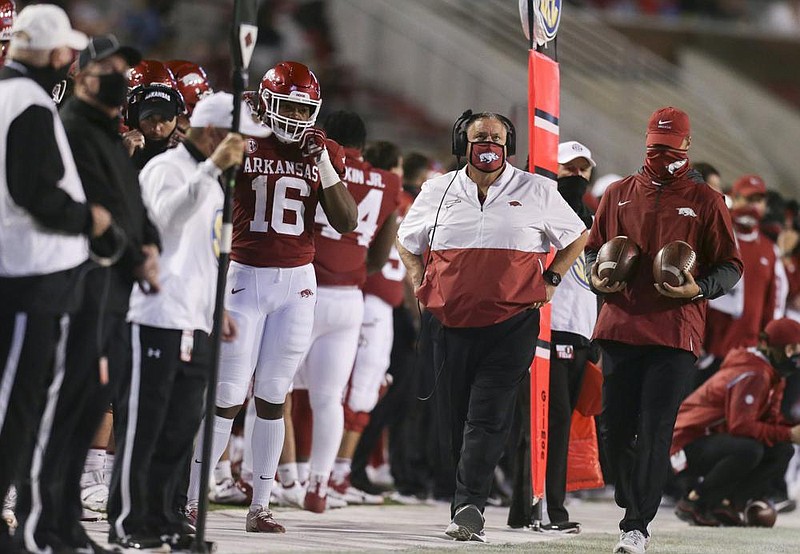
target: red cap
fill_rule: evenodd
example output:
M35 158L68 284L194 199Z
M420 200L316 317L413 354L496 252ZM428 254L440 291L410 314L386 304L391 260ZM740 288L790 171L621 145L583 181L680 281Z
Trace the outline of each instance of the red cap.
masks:
M735 197L739 196L746 197L752 196L757 194L766 195L767 189L766 184L760 176L752 174L754 175L745 175L741 177L733 184L732 191L733 196Z
M781 347L796 344L800 344L800 323L794 320L787 318L775 319L766 325L765 332L767 336L767 341L770 346Z
M689 119L688 115L684 112L674 107L665 107L654 112L651 116L648 125L646 140L646 146L659 145L665 145L676 149L680 147L684 139L691 134Z

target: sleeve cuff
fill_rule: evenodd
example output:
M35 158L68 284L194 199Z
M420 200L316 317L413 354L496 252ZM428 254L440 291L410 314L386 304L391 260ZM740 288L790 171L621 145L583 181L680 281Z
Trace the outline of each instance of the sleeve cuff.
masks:
M221 175L222 171L219 167L215 165L210 158L203 161L199 166L202 172L203 172L212 178L217 179Z

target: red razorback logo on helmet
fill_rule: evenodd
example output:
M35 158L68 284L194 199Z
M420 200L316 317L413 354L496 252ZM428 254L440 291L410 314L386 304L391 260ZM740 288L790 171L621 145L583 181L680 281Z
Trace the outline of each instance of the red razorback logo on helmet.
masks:
M312 290L307 288L299 292L299 295L303 298L307 298L313 296L314 294Z

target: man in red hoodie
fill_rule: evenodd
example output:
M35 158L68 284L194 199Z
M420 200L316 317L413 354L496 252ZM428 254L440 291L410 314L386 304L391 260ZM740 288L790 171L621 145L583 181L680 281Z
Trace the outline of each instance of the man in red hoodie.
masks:
M773 242L759 231L759 224L765 213L767 188L763 180L757 175L744 175L734 183L732 192L734 198L731 215L736 237L744 267L743 277L729 293L710 302L706 322L704 345L706 355L699 361L695 387L699 386L717 371L724 357L735 348L757 346L760 332L775 317L782 317L785 310L785 300L779 292L784 289L778 286L779 280L785 280L785 273L780 256Z
M775 478L783 475L793 454L791 443L800 444L800 425L792 426L783 419L780 411L786 377L798 371L800 362L800 323L786 317L768 323L757 347L735 349L727 355L719 371L688 397L681 406L672 439L671 458L674 471L682 472L692 480L688 494L678 502L675 511L679 518L697 525L742 525L740 512L746 501L763 497L769 492L770 484Z
M695 360L701 349L707 300L725 294L739 279L743 270L723 196L704 184L699 173L690 169L687 151L691 142L689 118L683 111L668 106L651 114L646 137L647 155L643 169L609 186L602 199L586 247L587 270L594 290L605 298L593 335L602 348L604 375L601 433L610 468L616 475L616 501L626 512L620 523L621 536L614 553L642 554L649 541L648 523L655 517L668 473L670 440L678 409L692 381ZM617 235L626 235L642 249L637 269L626 283L608 283L606 279L599 279L594 264L599 248ZM685 272L686 283L678 288L653 281L652 264L660 248L677 239L689 243L698 256L694 273Z

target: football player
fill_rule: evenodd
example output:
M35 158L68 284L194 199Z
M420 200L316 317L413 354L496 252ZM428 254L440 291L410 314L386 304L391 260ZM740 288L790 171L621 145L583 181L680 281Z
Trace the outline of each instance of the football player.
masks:
M189 119L197 102L201 99L214 93L214 89L210 86L206 72L199 64L184 60L173 60L165 63L176 79L177 88L184 100L186 109L184 113L177 114L177 126L179 131L184 134L189 127Z
M247 532L286 532L267 508L284 437L283 404L300 362L310 344L317 287L312 263L314 256L314 220L317 204L321 204L333 229L342 234L356 228L358 208L339 176L344 170L344 150L314 126L322 101L318 79L305 65L295 62L281 62L267 72L259 84L257 115L273 132L268 138L248 138L244 162L234 193L234 230L225 306L238 325L239 335L235 341L222 345L216 415L213 422L212 462L218 461L228 441L234 418L242 407L253 375L256 412L252 438L254 484L252 501L246 521ZM192 519L200 492L200 454L202 446L199 442L193 459L187 512Z
M329 479L344 430L344 414L342 400L355 360L364 312L364 299L361 290L369 272L380 271L388 258L397 227L396 214L401 187L398 175L374 168L362 159L362 151L365 145L366 131L363 120L353 112L334 112L327 118L324 127L327 133L345 147L346 161L345 183L358 204L358 226L354 232L343 235L332 228L324 212L318 209L315 223L317 242L314 264L318 285L317 301L311 345L295 381L295 389L308 389L313 423L310 458L310 476L304 502L304 509L318 513L325 511ZM355 503L382 503L382 498L366 498L358 491L352 490L343 474L330 494ZM303 433L304 422L298 422L294 433Z
M9 0L7 1L0 2L0 67L4 66L6 53L11 37L11 29L13 26L16 14L15 2Z

